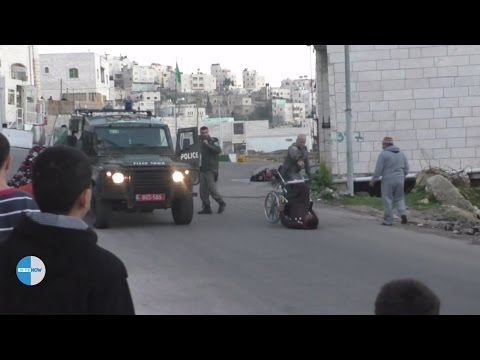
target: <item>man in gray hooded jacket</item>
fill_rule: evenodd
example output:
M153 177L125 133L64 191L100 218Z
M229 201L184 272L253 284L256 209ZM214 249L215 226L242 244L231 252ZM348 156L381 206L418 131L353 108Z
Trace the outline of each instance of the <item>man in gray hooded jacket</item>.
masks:
M401 216L402 224L407 224L406 207L404 193L404 187L405 179L409 171L409 165L406 156L402 153L398 147L394 145L392 137L385 137L382 142L383 151L379 155L376 165L375 172L370 183L371 186L382 177L381 190L384 207L384 220L383 225L391 226L393 223L393 204L395 204Z

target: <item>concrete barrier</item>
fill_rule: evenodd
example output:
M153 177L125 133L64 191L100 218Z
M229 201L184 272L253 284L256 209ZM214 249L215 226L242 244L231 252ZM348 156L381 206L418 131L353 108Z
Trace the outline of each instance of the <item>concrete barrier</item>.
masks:
M19 148L28 149L32 148L33 144L33 132L24 130L14 129L3 128L2 133L6 136L9 141L11 147L15 147Z

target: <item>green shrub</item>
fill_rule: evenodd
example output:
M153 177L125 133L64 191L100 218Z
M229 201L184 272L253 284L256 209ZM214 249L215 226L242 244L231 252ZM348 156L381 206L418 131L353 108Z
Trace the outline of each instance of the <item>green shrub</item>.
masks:
M311 179L310 186L312 191L320 194L326 188L333 189L333 179L332 174L325 162L321 162L319 167L317 171L313 174Z

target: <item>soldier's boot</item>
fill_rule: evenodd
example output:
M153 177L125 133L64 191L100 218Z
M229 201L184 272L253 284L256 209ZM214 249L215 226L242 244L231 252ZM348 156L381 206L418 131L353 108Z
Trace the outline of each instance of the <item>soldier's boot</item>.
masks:
M210 206L206 207L204 207L203 210L198 212L198 214L211 214L213 213Z
M218 214L219 214L223 213L226 207L226 203L225 202L221 202L220 204L219 202Z

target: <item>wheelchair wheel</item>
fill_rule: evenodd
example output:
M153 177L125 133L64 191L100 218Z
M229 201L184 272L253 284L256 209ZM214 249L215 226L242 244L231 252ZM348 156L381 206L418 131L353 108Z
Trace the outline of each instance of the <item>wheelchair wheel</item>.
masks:
M265 199L264 210L265 208L265 214L267 221L273 224L277 223L280 219L279 209L280 201L279 195L276 192L272 191L267 194L267 195Z

